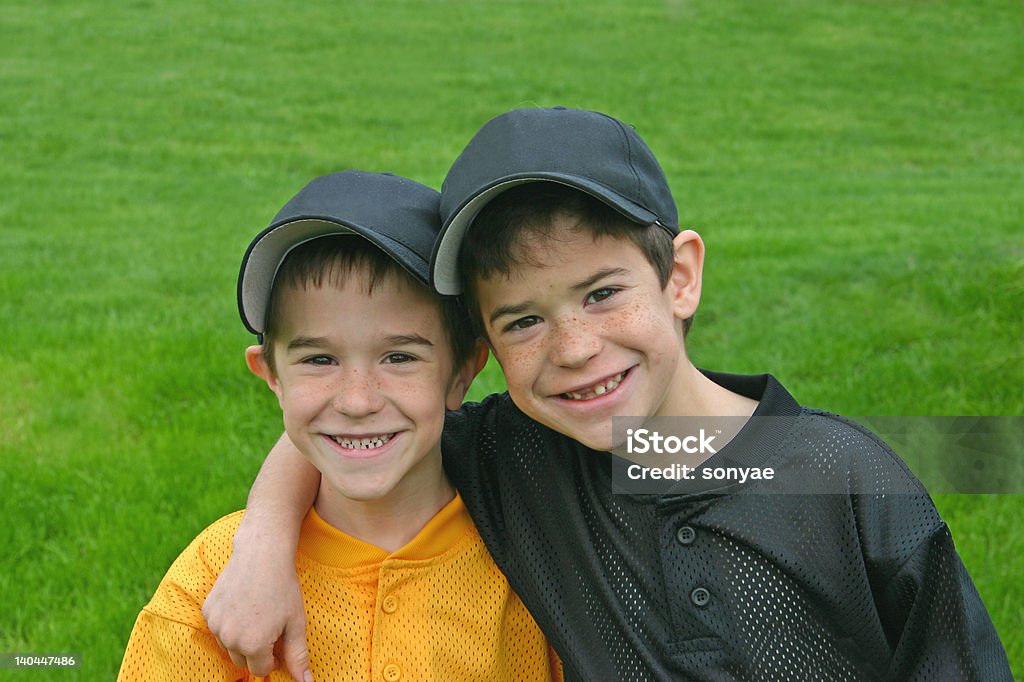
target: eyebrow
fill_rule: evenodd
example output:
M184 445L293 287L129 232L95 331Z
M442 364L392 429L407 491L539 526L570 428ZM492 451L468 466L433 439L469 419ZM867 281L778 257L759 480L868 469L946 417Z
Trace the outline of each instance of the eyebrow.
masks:
M509 315L515 315L524 312L533 306L532 300L528 300L517 304L508 304L500 306L493 311L489 317L489 323L493 324L498 318Z
M301 336L293 338L288 344L286 349L289 351L304 348L321 348L327 345L327 339L324 337L310 337Z
M623 276L628 274L628 270L620 267L602 268L588 277L575 284L570 286L570 290L575 292L589 288L598 282L608 277L615 276ZM518 314L526 311L534 305L532 300L528 300L514 304L508 304L500 306L493 311L489 317L490 324L492 324L499 318L505 316Z
M399 346L404 345L420 345L428 347L434 347L434 343L428 339L418 334L401 334L399 335L391 335L384 338L383 342L387 345ZM298 336L291 340L286 347L288 351L306 348L323 348L330 345L329 340L325 337L314 337Z
M628 274L628 270L624 268L619 267L615 268L606 268L599 270L592 275L572 286L571 290L576 291L588 288L605 278L613 276L623 276Z
M405 335L395 335L389 336L384 339L387 345L420 345L433 348L435 344L430 340L418 334L407 334Z

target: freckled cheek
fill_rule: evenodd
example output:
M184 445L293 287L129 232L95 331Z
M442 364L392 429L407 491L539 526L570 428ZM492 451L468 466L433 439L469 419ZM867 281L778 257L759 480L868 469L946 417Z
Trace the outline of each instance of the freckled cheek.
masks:
M391 385L382 388L382 392L387 395L392 396L402 405L412 410L423 413L432 413L444 410L445 392L446 385L441 377L437 377L436 381L422 382L404 380L396 381Z
M442 380L439 376L436 383L432 384L414 382L408 383L390 394L391 409L403 415L404 418L415 424L415 431L425 438L440 438L444 422L445 408L445 395Z
M320 404L330 400L332 394L328 391L312 386L294 386L284 392L284 399L285 405L290 407L294 411L300 412L313 410Z
M680 340L676 332L675 320L670 314L666 315L662 309L647 302L639 302L622 310L615 316L601 321L599 331L603 337L615 343L643 351L653 360L658 360L675 355L678 348Z
M521 348L514 351L496 349L496 355L502 368L510 393L515 388L525 385L533 380L541 353L539 349L533 347L529 348Z
M603 319L599 328L601 332L607 335L642 338L646 338L649 334L657 329L659 319L645 306L641 304L635 304L620 310L616 315Z

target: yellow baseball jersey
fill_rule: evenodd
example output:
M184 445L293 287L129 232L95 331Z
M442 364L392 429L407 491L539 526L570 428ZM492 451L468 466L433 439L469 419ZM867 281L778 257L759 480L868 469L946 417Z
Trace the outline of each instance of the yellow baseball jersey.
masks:
M442 680L562 680L561 664L533 620L491 558L458 495L405 546L392 554L331 527L311 509L302 526L297 563L308 623L307 640L311 656L310 668L316 680L392 682ZM221 519L202 532L171 566L152 599L136 619L118 677L120 682L173 680L228 681L259 679L234 665L213 638L201 614L201 606L231 554L232 540L244 513L237 512ZM293 679L283 671L272 672L270 681Z

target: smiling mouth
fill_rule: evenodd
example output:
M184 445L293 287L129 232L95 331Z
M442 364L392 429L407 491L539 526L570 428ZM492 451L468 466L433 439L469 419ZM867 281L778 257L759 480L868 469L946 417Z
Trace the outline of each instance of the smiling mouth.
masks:
M397 433L389 433L358 438L342 436L327 436L332 440L345 449L356 450L368 450L381 447L390 441Z
M573 401L582 401L591 400L606 394L616 389L630 371L626 370L582 390L563 393L558 396L562 398Z

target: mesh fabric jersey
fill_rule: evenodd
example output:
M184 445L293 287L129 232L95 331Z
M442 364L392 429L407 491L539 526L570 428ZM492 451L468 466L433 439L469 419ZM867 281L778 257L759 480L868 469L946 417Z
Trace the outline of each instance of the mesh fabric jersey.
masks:
M310 668L316 680L397 682L419 680L561 680L560 665L537 626L488 555L458 495L408 544L393 555L332 528L311 509L302 527L297 566L308 621L307 640L311 656ZM232 540L243 513L237 512L211 525L179 556L136 621L119 674L119 681L231 681L252 679L220 650L201 615L202 604L230 556ZM274 671L269 680L292 680L283 671Z
M752 420L703 467L727 460L804 477L827 477L834 485L850 487L845 494L785 494L783 473L775 479L659 496L612 493L613 455L593 451L525 417L506 395L494 396L449 416L445 432L445 467L464 499L491 553L562 658L567 680L826 680L830 682L896 680L1011 680L1007 659L989 617L930 498L901 461L876 437L849 420L799 406L774 378L707 374L714 382L760 402ZM867 494L856 491L894 489L902 494Z

